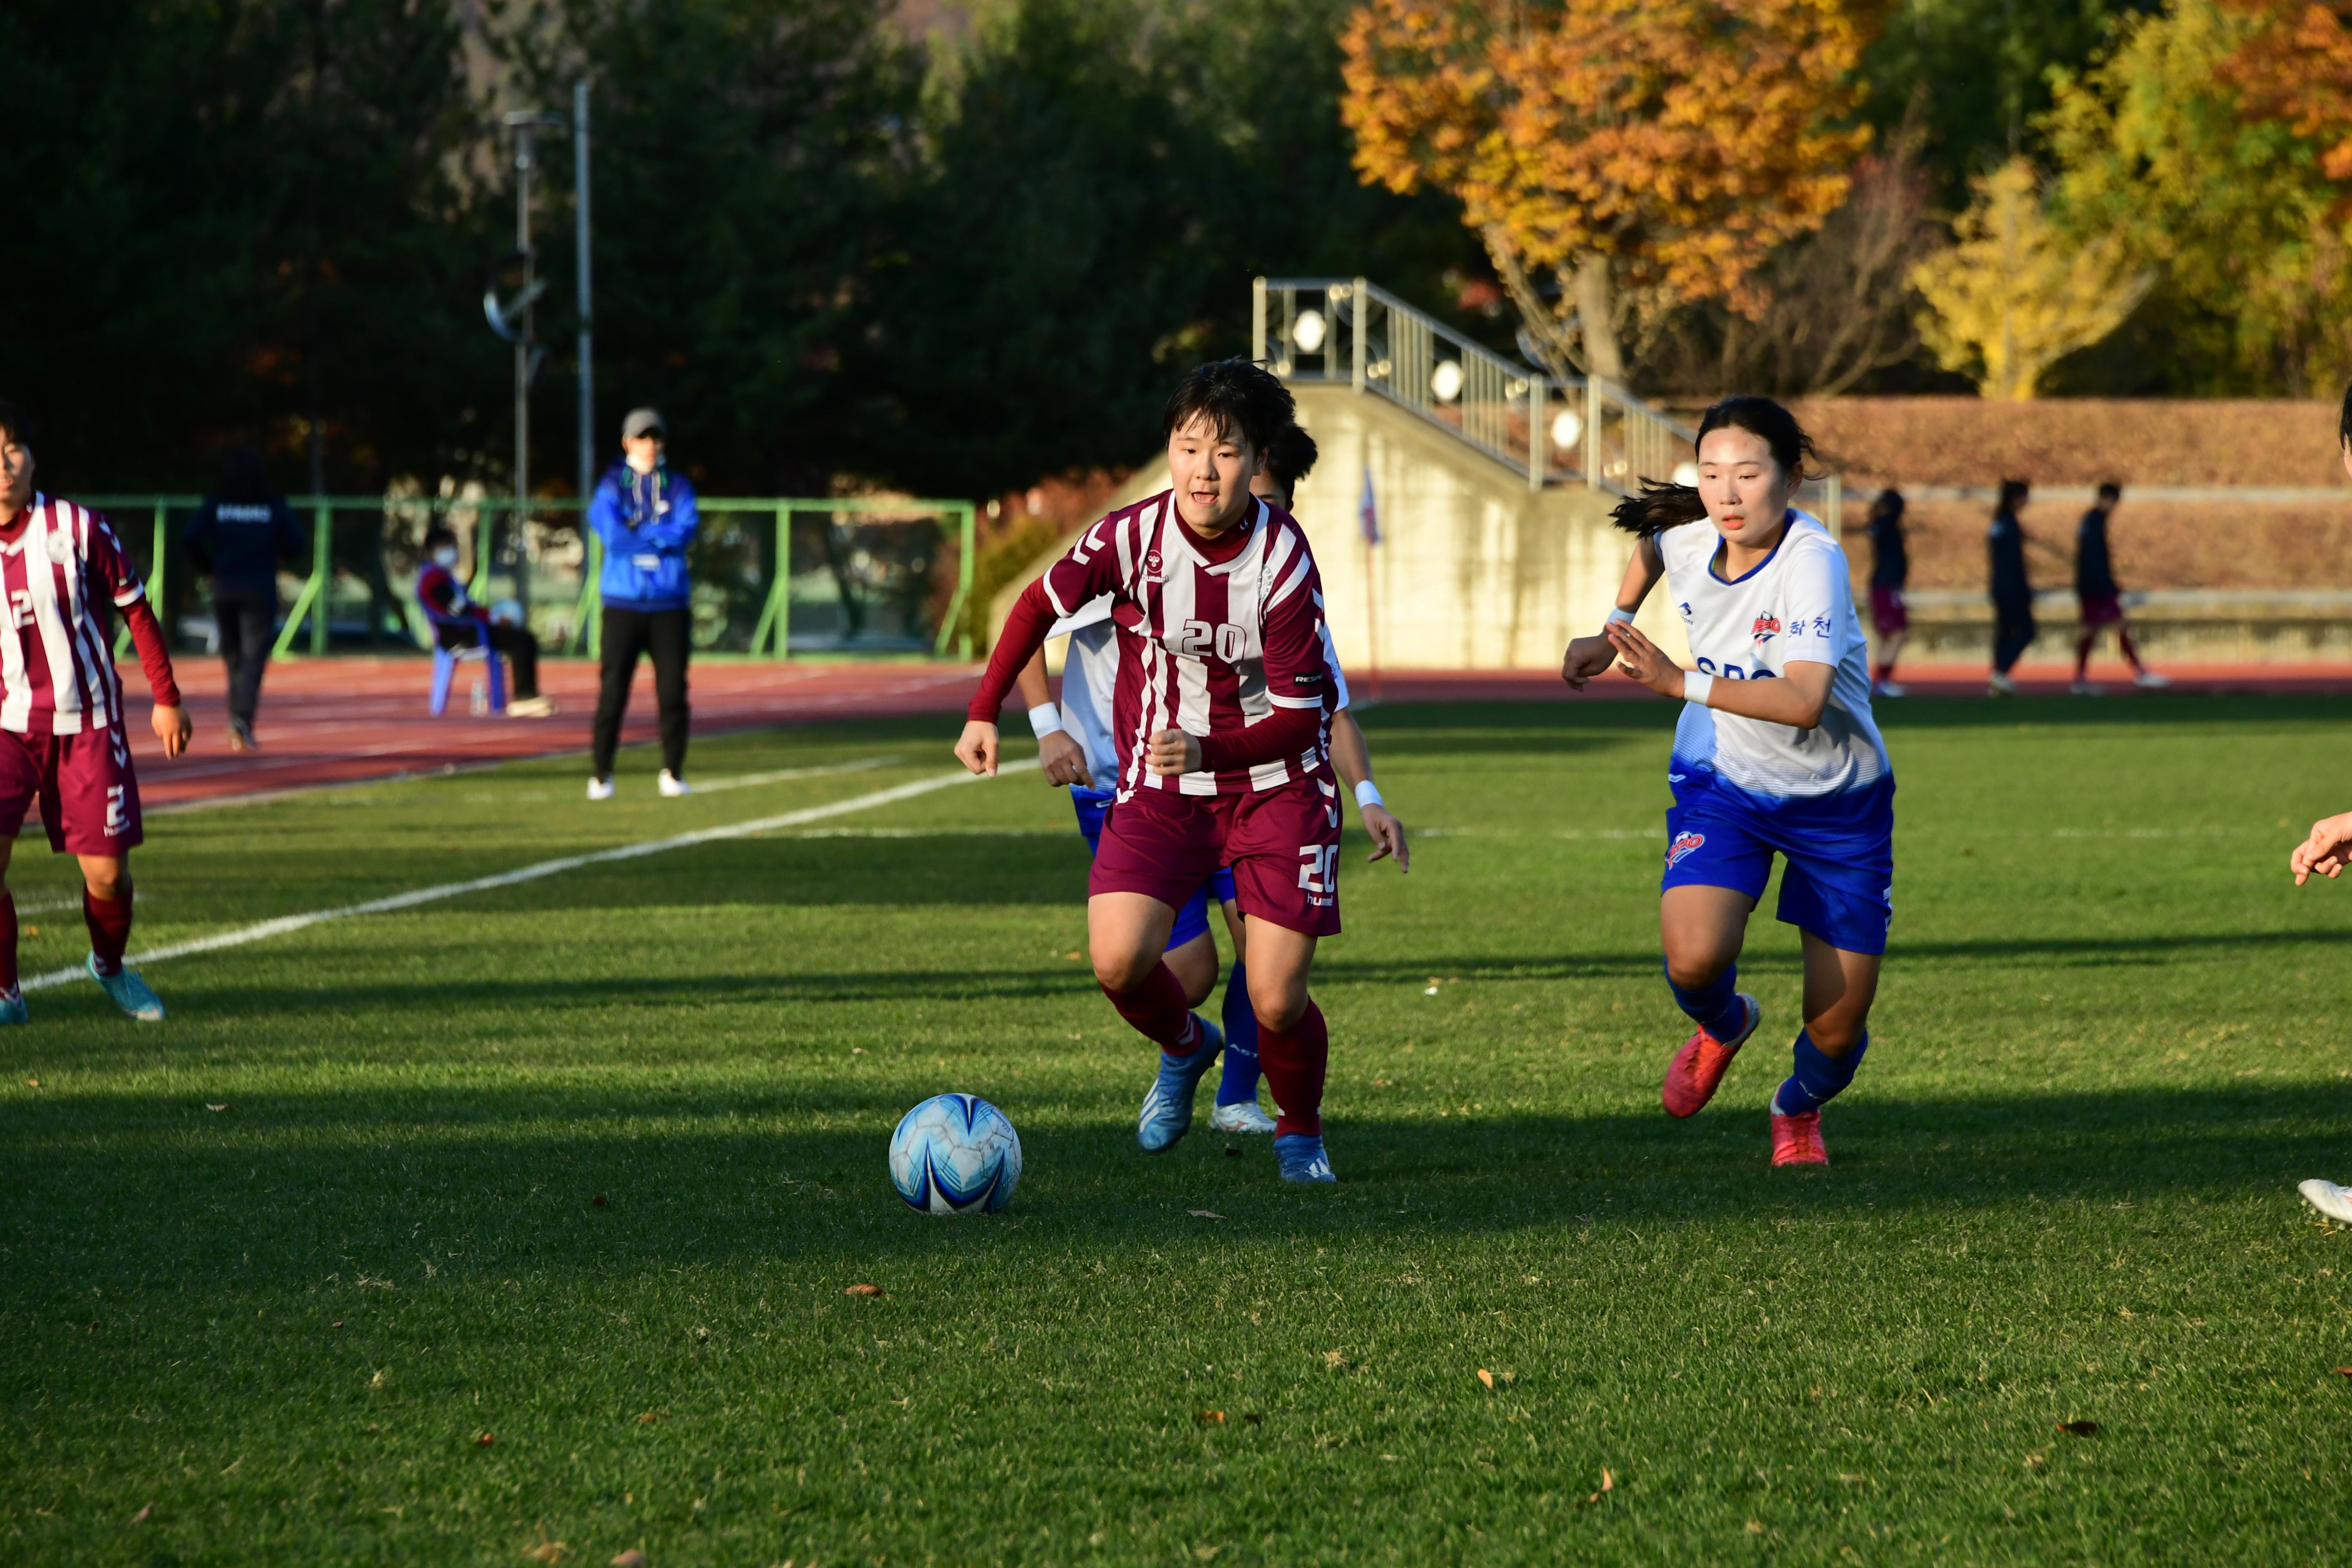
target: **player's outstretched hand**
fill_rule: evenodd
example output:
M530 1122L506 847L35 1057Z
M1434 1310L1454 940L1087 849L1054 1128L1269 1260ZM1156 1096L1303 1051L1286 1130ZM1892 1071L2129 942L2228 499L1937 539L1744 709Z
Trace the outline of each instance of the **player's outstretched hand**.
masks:
M2297 886L2302 886L2315 871L2333 879L2340 876L2346 867L2346 851L2352 847L2352 812L2319 820L2313 825L2307 839L2292 852L2289 864Z
M1650 689L1668 697L1681 697L1684 670L1633 626L1622 622L1610 624L1605 636L1612 645L1622 670Z
M152 710L151 721L153 731L163 743L167 758L177 758L186 751L193 735L193 724L183 707L156 705Z
M1393 856L1400 871L1410 872L1410 852L1402 823L1381 805L1368 805L1360 808L1364 828L1374 846L1367 858L1368 864Z
M1589 679L1604 672L1618 656L1614 646L1606 635L1575 638L1570 643L1564 658L1561 670L1562 678L1572 689L1581 691Z
M1084 750L1066 731L1055 731L1045 735L1038 742L1040 763L1049 784L1093 786Z
M1201 771L1202 752L1200 739L1178 728L1158 731L1150 739L1148 755L1149 767L1157 775L1172 776Z
M997 775L999 762L999 734L997 726L992 722L968 720L953 752L974 775L992 776Z

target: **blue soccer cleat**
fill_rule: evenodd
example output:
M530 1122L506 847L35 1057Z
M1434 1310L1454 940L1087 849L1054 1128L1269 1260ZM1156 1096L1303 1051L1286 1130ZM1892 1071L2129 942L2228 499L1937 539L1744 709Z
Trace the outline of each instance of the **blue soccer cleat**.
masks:
M1329 1163L1320 1136L1299 1133L1276 1136L1274 1144L1282 1179L1286 1182L1306 1184L1336 1184L1337 1179Z
M86 969L110 997L131 1018L144 1022L162 1021L165 1016L164 1007L156 994L135 971L125 968L110 976L99 972L93 952L86 960Z
M25 1024L28 1021L28 1009L18 988L11 987L4 993L0 993L0 1026Z
M1194 1022L1202 1032L1204 1043L1188 1057L1174 1057L1162 1052L1159 1072L1143 1102L1138 1120L1139 1144L1147 1152L1157 1153L1170 1149L1190 1131L1197 1085L1220 1055L1223 1044L1221 1030L1193 1014Z

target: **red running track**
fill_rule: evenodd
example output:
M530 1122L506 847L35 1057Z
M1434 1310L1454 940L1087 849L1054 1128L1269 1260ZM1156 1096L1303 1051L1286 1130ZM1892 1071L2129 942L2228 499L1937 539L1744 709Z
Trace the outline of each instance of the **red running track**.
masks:
M178 675L198 731L194 749L177 762L165 761L148 726L141 676L126 671L142 804L152 811L586 751L597 679L595 667L573 660L542 662L542 687L563 710L548 721L470 717L465 710L473 670L461 668L448 714L436 721L424 710L431 666L422 658L342 658L273 664L267 677L257 723L261 752L238 755L226 749L224 674L218 660L191 655L177 660ZM694 733L706 735L832 719L961 713L973 690L977 668L955 665L702 663L691 669ZM1399 703L1484 700L1658 700L1620 675L1601 677L1580 699L1548 670L1420 671L1360 672L1350 680L1360 698ZM2181 693L2352 695L2352 665L2168 667ZM1918 696L1983 696L1984 670L1976 667L1924 667L1901 672L1905 684ZM642 669L632 696L624 744L654 741L656 716L649 669ZM2018 673L2028 695L2064 695L2070 670L2025 667ZM2134 695L2126 669L2095 667L2094 674L2119 699ZM652 771L651 758L624 759L625 769Z

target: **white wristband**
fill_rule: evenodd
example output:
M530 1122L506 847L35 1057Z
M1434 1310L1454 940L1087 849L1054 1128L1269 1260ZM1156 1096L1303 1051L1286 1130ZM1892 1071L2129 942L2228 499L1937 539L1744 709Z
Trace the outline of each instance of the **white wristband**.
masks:
M1635 618L1635 614L1620 607L1612 607L1604 625L1631 624Z
M1359 783L1354 789L1354 797L1360 808L1384 805L1384 798L1373 781L1367 779Z
M1685 670L1684 681L1684 697L1686 701L1704 707L1708 705L1708 699L1715 677L1702 672Z
M1064 731L1065 727L1057 705L1049 702L1030 709L1028 715L1035 738L1041 741L1049 734Z

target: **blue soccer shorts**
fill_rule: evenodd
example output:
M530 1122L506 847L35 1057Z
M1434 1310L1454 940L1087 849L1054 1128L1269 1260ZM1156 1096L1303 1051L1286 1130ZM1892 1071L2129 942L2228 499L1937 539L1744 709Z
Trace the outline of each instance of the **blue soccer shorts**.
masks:
M1862 789L1828 796L1776 800L1758 795L1677 761L1662 889L1691 885L1728 888L1759 900L1769 882L1775 852L1787 859L1776 917L1845 951L1874 956L1885 953L1890 927L1894 780L1890 774Z
M1221 903L1231 903L1235 896L1233 874L1229 868L1219 867L1206 884L1195 891L1178 910L1166 950L1172 952L1209 932L1209 900L1213 896ZM1111 793L1072 784L1069 787L1080 830L1088 844L1090 853L1097 852L1107 810L1114 797Z

